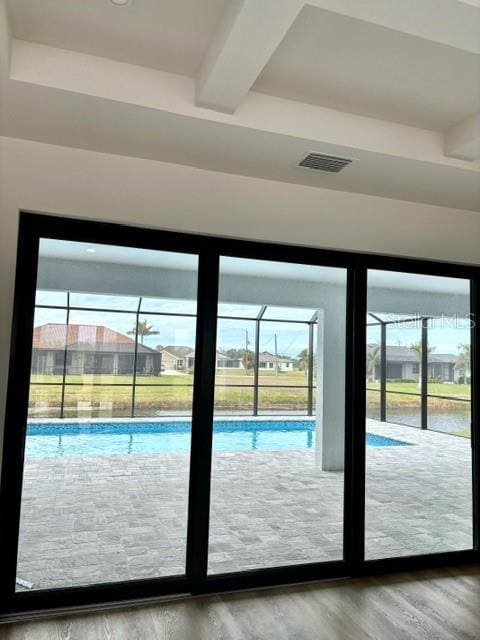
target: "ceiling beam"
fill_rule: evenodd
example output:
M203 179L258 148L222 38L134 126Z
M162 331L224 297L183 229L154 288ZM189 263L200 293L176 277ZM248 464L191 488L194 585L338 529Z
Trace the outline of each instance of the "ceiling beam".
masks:
M476 160L480 160L480 111L479 111L451 128L444 134L444 152L446 156L472 161Z
M293 137L303 141L303 151L323 149L325 153L341 153L331 145L349 148L353 158L357 157L357 150L361 150L413 160L476 171L480 170L480 165L445 156L443 149L444 138L442 133L299 102L250 91L241 107L233 116L209 109L199 108L193 104L194 78L146 68L54 47L13 39L9 79L4 84L0 97L6 96L11 107L11 121L5 116L0 134L14 135L20 120L19 112L28 105L16 102L21 99L16 93L22 93L22 100L32 100L24 95L25 85L33 86L32 92L42 89L59 90L62 94L50 94L53 101L69 92L79 99L81 95L110 101L113 109L129 105L185 119L183 129L186 135L194 121L216 123L220 125ZM71 113L66 113L71 123Z
M459 49L471 53L480 54L480 3L476 0L396 0L327 0L305 0L306 4L329 11L365 21L427 40Z
M196 105L229 113L233 113L239 105L295 20L304 5L304 0L228 0L226 11L221 22L216 31L202 64L196 80Z

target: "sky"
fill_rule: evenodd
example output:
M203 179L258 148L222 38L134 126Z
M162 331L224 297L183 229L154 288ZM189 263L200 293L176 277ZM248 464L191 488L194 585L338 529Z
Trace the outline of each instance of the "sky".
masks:
M144 337L144 345L154 348L158 345L171 345L195 347L195 317L149 315L148 311L155 310L170 313L175 311L195 315L196 303L190 300L159 300L144 298L141 307L140 320L146 320L158 334ZM278 354L295 357L309 345L307 324L285 323L264 320L261 324L260 339L260 351L274 352L276 335ZM460 344L469 343L469 320L461 317L453 318L435 318L429 322L429 343L435 352L457 354ZM218 321L217 347L220 352L230 349L244 349L248 339L248 349L255 350L255 321L247 319L222 319ZM103 325L124 334L134 329L135 313L114 313L106 311L88 311L83 309L70 311L69 324L84 324ZM138 308L139 299L135 297L71 293L70 306L104 308L134 311ZM421 340L420 322L406 323L387 326L387 344L408 346ZM308 319L312 317L313 311L308 309L268 307L264 318ZM67 312L63 309L48 309L36 308L35 327L49 322L65 324ZM255 305L239 305L220 303L220 314L256 316L261 308ZM66 305L67 295L62 292L39 292L37 294L37 304L50 305ZM367 342L372 343L381 341L378 327L370 326L367 330ZM368 322L374 321L369 317Z
M462 317L446 317L444 318L436 318L429 321L429 328L428 335L429 345L435 353L446 353L455 355L459 353L459 344L470 344L470 323L469 319ZM387 345L395 345L408 346L417 343L421 340L421 325L417 322L415 323L405 323L387 326ZM380 330L378 326L369 326L367 329L367 343L380 343ZM372 321L370 317L368 322Z
M141 312L139 318L146 321L158 334L144 337L144 345L154 348L158 345L173 345L195 347L195 317L169 316L150 315L146 312ZM275 336L277 336L277 353L295 358L308 344L308 330L306 324L288 323L280 323L272 321L261 322L260 340L260 351L275 351ZM230 349L244 349L247 341L249 350L255 349L255 321L247 319L222 319L218 321L217 347L220 352ZM103 311L70 310L69 324L103 325L126 335L135 328L135 314ZM133 311L138 308L138 298L114 296L102 296L91 294L70 294L70 306L81 306L97 308L108 307L114 309ZM151 310L156 309L166 313L177 311L184 313L196 313L194 301L177 300L161 300L145 299L142 303L141 309ZM34 326L38 326L48 323L66 324L66 310L36 308ZM37 304L46 305L66 305L67 297L60 292L38 292L37 297ZM313 310L290 310L275 312L269 310L264 316L274 318L280 315L292 318L310 318L313 314ZM235 315L240 313L240 305L221 304L221 313ZM251 305L243 305L245 315L256 316L261 308Z

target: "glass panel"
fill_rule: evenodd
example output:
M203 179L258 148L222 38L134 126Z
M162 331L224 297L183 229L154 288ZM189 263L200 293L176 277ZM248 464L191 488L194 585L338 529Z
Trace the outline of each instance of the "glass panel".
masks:
M66 333L66 323L67 311L60 309L52 309L36 308L34 316L34 327L32 344L31 383L62 383L65 361Z
M137 383L147 384L193 384L193 375L195 359L195 340L196 318L170 315L160 316L140 313L138 324L137 373Z
M135 296L105 295L99 294L70 292L70 307L77 307L95 309L130 311L137 311L139 303L139 298Z
M386 387L387 391L386 402L386 421L390 422L419 427L421 426L420 369L421 337L421 318L416 311L410 314L386 314L390 323L386 325ZM418 318L413 321L404 321L413 317Z
M52 291L36 290L35 305L59 306L66 307L67 305L67 292L63 291Z
M380 389L381 367L381 328L380 324L369 324L377 321L368 314L367 315L366 340L367 344L366 363L366 415L368 419L381 420L381 400Z
M386 388L390 391L415 393L419 394L421 337L421 319L414 322L405 322L401 321L387 325L386 332L386 354L387 358L386 369Z
M315 313L315 310L302 308L267 306L264 315L264 319L281 320L308 321L312 319Z
M381 420L380 413L380 391L367 389L366 398L366 414L367 418L377 420Z
M471 549L473 542L472 519L472 471L471 448L468 438L455 437L454 432L465 430L466 408L452 410L453 397L457 392L465 398L461 404L469 406L469 385L460 380L460 362L468 363L468 357L461 359L459 345L465 343L465 354L470 340L467 335L457 335L457 329L445 326L445 319L456 315L465 322L470 310L469 280L382 271L369 271L367 309L385 319L396 321L387 325L387 391L386 423L367 419L365 557L371 559L419 555ZM428 400L428 430L422 422L422 390L447 396L447 400L430 396ZM428 389L422 389L422 355L426 343L428 351ZM422 319L429 317L436 320L423 323L427 328L422 330ZM431 424L440 425L443 433L431 429ZM369 402L373 402L373 391L368 391ZM400 322L406 318L416 318L408 322Z
M131 416L132 392L132 388L130 385L122 386L107 386L103 385L93 386L89 386L84 384L72 385L67 384L65 388L64 405L64 418L70 418L87 419L94 418L127 417Z
M307 384L307 371L304 365L308 365L309 339L308 324L304 323L274 322L261 322L260 335L259 364L259 384L288 386L287 385L301 386Z
M249 320L239 320L219 319L217 328L216 384L221 385L252 385L254 381L256 322Z
M259 387L258 410L260 414L276 414L281 415L289 414L306 415L308 408L308 392L306 388L284 387L273 388Z
M253 411L253 388L246 386L225 386L217 385L215 388L215 415L252 415Z
M421 398L419 394L396 393L387 391L386 398L386 419L388 422L416 427L421 427Z
M259 315L263 307L260 305L236 304L219 302L218 307L218 317L235 317L249 319L256 319Z
M109 384L133 384L133 368L135 349L135 315L131 314L91 311L70 311L67 335L67 351L69 359L67 365L67 382L74 383L81 383L87 385L94 383Z
M471 372L470 319L457 316L443 316L429 320L428 325L428 428L463 436L470 437L471 414L470 410L471 388Z
M461 400L433 397L428 397L428 428L432 430L448 433L468 438L471 438L471 408L469 400Z
M346 274L344 270L264 261L222 258L220 265L219 309L222 314L223 304L261 308L270 304L287 317L298 317L298 306L309 311L304 317L309 320L318 309L320 320L314 331L314 385L321 385L319 416L307 416L308 403L309 329L307 322L297 323L260 320L258 408L254 402L254 390L241 382L235 387L223 386L226 380L257 382L254 372L241 370L235 375L218 368L216 372L215 416L208 570L210 574L342 559L343 555L343 490L345 355L345 288ZM217 351L235 347L239 357L256 349L254 322L221 320L218 324ZM316 388L311 391L313 407L316 399Z
M29 419L50 418L59 418L61 409L62 386L55 384L48 385L36 384L31 384L29 394L29 402L28 411Z
M147 312L151 313L174 314L186 314L195 316L196 314L197 305L196 300L184 299L161 299L144 297L141 302L140 311L143 313Z
M93 305L101 311L36 309L34 326L32 371L23 480L16 589L22 592L30 582L33 590L69 587L185 574L189 463L193 377L190 369L165 370L160 345L195 347L195 317L174 316L187 308L196 309L197 257L174 253L41 239L37 282L43 293L36 299L67 300L66 292L75 289L86 293L70 294L70 304ZM170 309L172 315L137 314L139 299L144 296L157 302L156 308ZM64 364L66 364L66 384L62 386ZM143 329L138 333L137 318ZM123 312L127 306L136 312Z
M183 382L169 386L161 385L135 386L135 417L182 416L191 416L193 393L193 386L186 386Z

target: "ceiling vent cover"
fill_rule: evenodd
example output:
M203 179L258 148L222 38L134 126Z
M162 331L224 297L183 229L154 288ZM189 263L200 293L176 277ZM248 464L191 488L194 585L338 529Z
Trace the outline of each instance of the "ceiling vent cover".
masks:
M338 173L346 166L352 163L352 160L350 159L327 155L311 152L299 164L299 166L313 169L323 171Z

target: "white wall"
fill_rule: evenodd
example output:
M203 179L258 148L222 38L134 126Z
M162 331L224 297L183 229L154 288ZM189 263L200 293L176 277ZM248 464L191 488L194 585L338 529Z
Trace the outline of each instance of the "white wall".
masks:
M377 252L473 263L478 263L480 232L480 215L476 213L374 197L206 171L190 167L50 145L17 139L0 138L0 415L2 421L8 359L19 208L96 219L101 219L154 227L325 247Z

